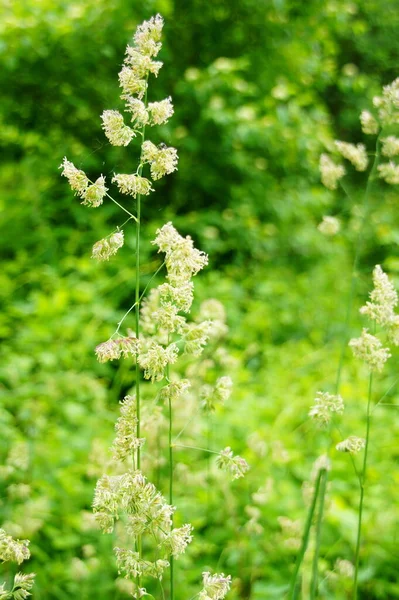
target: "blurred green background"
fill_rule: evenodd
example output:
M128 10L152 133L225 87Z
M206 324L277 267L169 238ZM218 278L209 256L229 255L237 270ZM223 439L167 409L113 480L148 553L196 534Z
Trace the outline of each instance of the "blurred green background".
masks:
M194 523L196 539L190 551L178 562L177 600L187 600L200 590L201 572L207 568L231 573L235 580L230 599L281 599L297 553L298 536L307 515L301 485L309 479L313 463L330 442L308 422L307 413L317 390L333 388L343 333L357 335L362 325L355 315L370 288L372 267L380 262L399 284L398 189L375 183L364 236L351 331L342 332L365 178L353 172L345 180L350 197L324 189L318 174L319 155L333 139L365 143L372 154L374 139L362 135L358 118L382 87L399 75L398 0L273 0L167 0L135 2L131 0L3 0L0 11L0 184L2 269L0 275L1 317L0 414L0 524L15 536L31 538L32 559L24 569L37 572L34 599L128 598L117 579L110 536L103 536L90 522L93 487L106 466L120 399L134 380L127 364L98 365L92 349L112 333L119 318L132 305L134 273L134 228L126 232L126 244L115 259L99 266L90 259L91 245L121 223L121 214L111 202L96 210L81 207L57 169L64 155L93 176L127 171L137 162L138 148L132 144L128 150L111 147L102 133L100 115L104 109L120 108L117 76L126 46L138 23L159 11L165 18L162 72L150 87L150 101L173 96L175 117L153 136L179 149L179 172L159 182L143 208L143 286L159 264L150 244L156 228L168 220L210 255L210 266L196 281L197 304L211 295L225 303L230 331L225 341L235 386L233 397L205 432L215 448L230 445L252 465L247 478L228 487L224 479L210 474L206 455L181 455L181 497L176 500L183 520ZM383 406L374 412L362 558L361 586L363 599L398 599L398 411L394 406ZM337 558L353 560L358 491L348 457L334 454L320 565L322 598L350 598L351 583L327 577ZM347 406L341 434L364 435L366 373L347 355L341 391ZM341 234L326 239L316 227L326 213L342 220ZM375 386L376 400L395 382L397 355ZM397 404L397 390L393 386L385 402ZM195 478L197 472L208 480L207 492ZM294 521L285 528L281 516Z

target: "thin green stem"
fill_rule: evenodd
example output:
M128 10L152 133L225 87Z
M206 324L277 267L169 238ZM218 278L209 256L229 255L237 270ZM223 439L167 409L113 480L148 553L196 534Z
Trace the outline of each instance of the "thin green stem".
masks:
M368 452L370 435L371 415L371 410L370 412L372 393L373 373L370 373L369 381L368 396L366 422L366 433L363 466L361 476L360 491L360 495L358 517L357 537L355 555L355 564L354 587L353 599L356 600L358 591L358 577L360 554L360 549L363 511L364 503L364 497L366 477Z
M107 193L106 192L106 196L127 214L129 215L130 219L132 219L138 222L138 218L131 213L124 207L119 203L112 197Z
M216 455L220 455L220 452L213 451L205 448L188 445L178 444L174 444L173 447L178 448L183 448L196 450L214 454Z
M312 569L312 577L310 595L311 600L317 598L318 582L318 566L320 550L321 540L321 534L323 517L324 507L324 500L326 492L328 477L328 471L326 470L323 475L322 480L321 478L319 507L318 512L316 526L316 542L315 551L313 556Z
M194 414L186 423L175 438L173 443L176 447L176 442L184 432L189 425L194 419L198 414L200 412L200 408L198 408L195 412Z
M386 398L389 393L396 385L399 381L399 377L398 376L395 380L387 390L376 404L375 404L371 413L372 414L377 407L378 406L399 406L399 405L388 403L383 403L384 398Z
M136 201L136 242L135 246L136 256L135 296L135 335L138 340L140 336L140 250L141 216L141 195L138 195ZM137 438L140 438L141 434L140 385L140 369L137 357L136 359L135 371L136 385L136 415L137 419L136 434ZM137 469L141 470L141 449L139 445L137 452ZM141 535L138 538L138 548L139 560L142 556L142 540ZM143 152L141 148L139 171L141 177L143 167L141 157ZM143 143L145 138L145 125L143 125L142 131ZM141 588L141 579L139 575L138 580L138 587ZM147 92L146 90L144 103L147 105Z
M290 600L297 600L299 591L298 580L299 571L307 548L311 527L319 493L322 474L326 471L321 469L317 476L311 504L307 517L301 547L297 558L293 575L291 579L290 590Z
M136 309L137 303L136 301L126 312L121 319L117 324L117 328L113 334L112 333L111 338L115 336L119 331L122 324L126 318L135 307ZM151 277L144 289L139 298L139 303L140 303L152 281L163 267L166 263L164 261L160 266L154 273Z
M169 504L173 506L173 447L172 441L173 429L173 411L171 395L169 395L169 429L168 433L169 449ZM174 600L174 558L172 554L169 559L170 563L170 599ZM168 364L167 374L169 380L169 366ZM173 529L173 513L172 516L172 527Z

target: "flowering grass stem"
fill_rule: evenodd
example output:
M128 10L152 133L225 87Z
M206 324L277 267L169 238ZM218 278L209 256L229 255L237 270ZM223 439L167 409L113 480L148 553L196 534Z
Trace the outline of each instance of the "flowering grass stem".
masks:
M141 195L138 193L136 201L136 243L135 247L136 255L135 299L135 334L138 341L140 337L140 255L141 214ZM138 439L141 435L141 422L140 389L140 365L136 357L135 373L136 383L136 414L137 418L136 435ZM137 469L141 470L141 449L139 445L137 449ZM138 549L139 559L141 559L142 553L142 539L140 534L138 537ZM141 176L143 167L140 155L139 175ZM141 579L139 575L137 584L140 590L141 585ZM145 123L142 128L143 141L145 134ZM145 94L145 106L147 103L147 91ZM148 74L146 81L148 81Z
M381 132L376 141L376 149L374 157L374 161L368 179L362 205L362 222L357 235L354 258L352 268L350 288L347 302L340 355L339 360L335 385L335 394L339 394L342 372L347 344L353 302L356 290L357 276L357 271L361 253L362 238L367 220L371 187L376 175L381 152L380 142ZM316 543L316 550L313 558L311 590L317 590L318 566L318 547ZM324 510L325 498L327 486L323 485L320 491L319 516L324 514ZM318 519L316 527L316 538L318 545L321 539L322 519ZM350 197L345 188L341 185L344 191ZM362 489L361 481L359 477L359 481ZM351 461L354 467L354 461ZM357 470L354 468L357 475Z
M370 434L371 416L371 410L370 412L372 393L373 373L370 373L369 379L367 408L366 421L366 430L364 456L360 482L360 494L358 519L357 537L355 555L355 568L354 583L353 600L357 600L358 588L358 578L360 554L361 533L364 502L364 497L366 477L368 452Z

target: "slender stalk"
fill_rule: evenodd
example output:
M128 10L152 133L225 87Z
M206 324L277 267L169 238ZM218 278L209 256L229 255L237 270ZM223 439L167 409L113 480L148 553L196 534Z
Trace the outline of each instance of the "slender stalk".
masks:
M316 544L315 551L313 556L312 571L312 577L310 595L311 600L317 598L318 582L318 564L320 551L321 539L321 533L323 516L324 508L324 501L326 492L328 477L328 471L326 470L321 480L320 491L319 507L318 511L316 527Z
M362 206L362 222L358 232L355 247L355 253L352 268L350 288L346 307L346 311L342 338L342 342L339 360L335 385L335 394L339 394L343 366L347 344L347 332L349 331L353 300L355 295L357 279L357 271L361 253L362 238L367 220L370 196L372 184L376 176L381 149L380 144L381 131L376 140L376 149L373 164L368 178ZM313 557L311 590L317 591L318 565L318 549ZM324 513L325 498L327 486L322 487L319 508L319 515ZM321 537L322 520L318 519L316 530L316 538L320 544ZM342 186L346 194L349 195L345 188Z
M173 447L179 448L183 448L196 450L214 454L216 455L220 455L220 452L213 451L205 448L195 446L179 444L173 444Z
M318 473L313 493L312 502L308 514L300 550L296 561L295 568L291 581L289 596L290 600L294 600L298 599L299 587L297 583L299 571L307 548L313 518L319 493L321 478L326 471L322 469Z
M362 526L362 521L364 501L364 496L366 477L367 464L369 441L370 436L371 414L370 409L371 405L372 391L373 375L371 372L369 379L367 410L366 421L366 437L363 464L360 486L360 496L359 505L358 522L357 537L355 555L355 564L354 587L353 599L356 600L358 591L358 577L360 553L361 534Z
M172 400L169 394L169 430L168 434L169 440L169 504L173 506L173 447L172 441L173 427L173 417ZM170 557L170 600L174 600L174 558L172 554ZM172 516L172 529L173 527L173 514ZM169 372L168 377L169 379Z
M140 249L141 219L141 195L138 195L136 201L136 245L135 243L136 259L135 290L135 335L138 340L140 336ZM140 369L137 357L136 359L135 372L136 383L135 387L136 393L136 415L137 419L136 434L137 438L140 438L141 434L140 387ZM142 555L142 539L140 534L137 539L138 554L140 560ZM141 449L139 445L137 452L137 469L141 470ZM143 168L142 160L141 159L142 151L141 149L140 162L137 173L141 176ZM145 125L142 126L142 137L144 143L145 135ZM138 576L137 584L139 589L141 586L141 577ZM145 105L147 105L147 90L145 96Z

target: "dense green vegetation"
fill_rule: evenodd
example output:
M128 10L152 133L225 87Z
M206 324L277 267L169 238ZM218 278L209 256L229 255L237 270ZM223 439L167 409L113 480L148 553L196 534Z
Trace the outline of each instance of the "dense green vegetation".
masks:
M377 262L399 283L398 187L374 182L364 231L350 323L345 327L345 315L366 176L348 169L346 191L331 192L320 184L318 158L334 138L363 144L374 154L374 138L362 135L358 114L372 106L372 98L398 75L398 0L311 0L159 1L99 0L5 0L0 11L0 84L3 91L0 107L0 200L2 212L0 294L3 306L0 318L1 354L0 375L0 526L17 537L30 538L32 558L25 570L37 572L34 599L128 598L119 584L109 536L104 536L92 525L91 506L94 484L106 466L120 398L133 387L134 371L126 362L99 365L92 350L112 333L117 322L133 302L134 260L134 227L116 259L99 265L90 259L91 245L120 223L120 214L110 202L97 212L82 208L60 177L58 167L65 155L91 174L129 170L129 151L109 146L98 118L104 108L118 108L118 74L126 45L138 23L159 11L166 20L162 57L165 65L151 92L157 100L171 93L175 107L174 119L162 128L162 141L179 148L179 171L160 183L143 208L143 287L160 264L151 244L156 228L170 220L210 255L210 266L196 278L196 306L211 295L225 304L229 332L222 344L228 353L223 370L234 378L234 395L203 433L207 445L231 446L252 465L247 477L228 486L205 454L182 451L176 488L178 509L195 526L195 542L178 563L176 600L187 600L197 593L202 571L209 567L232 575L234 582L229 599L263 600L285 597L308 507L301 487L309 481L313 463L331 442L309 422L308 411L317 390L333 387L343 339L358 335L365 321L356 315L371 287L371 272ZM396 383L398 354L394 353L385 371L375 380L375 401L390 390L373 415L360 577L361 599L399 599L398 566L397 437L399 430ZM354 561L358 488L348 456L334 452L320 556L320 598L350 599L352 581L327 578L337 558ZM347 403L341 434L363 436L367 375L347 351L340 392ZM316 228L326 213L340 217L341 233L328 239ZM151 475L166 490L165 467L159 460ZM214 361L214 372L222 369L211 349L205 359ZM279 516L295 521L287 529ZM306 597L307 562L302 593ZM333 444L343 438L333 430Z

